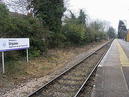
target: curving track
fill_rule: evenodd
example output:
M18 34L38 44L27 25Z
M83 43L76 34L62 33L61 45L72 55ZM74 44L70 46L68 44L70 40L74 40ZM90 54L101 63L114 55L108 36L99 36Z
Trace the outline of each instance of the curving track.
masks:
M81 62L78 64L74 64L76 65L71 68L67 70L61 74L56 78L51 81L45 85L43 86L39 89L28 96L29 97L79 97L80 94L83 93L82 90L89 79L92 75L96 69L98 65L102 59L108 49L109 48L112 41L109 42L100 48L99 49L88 56Z

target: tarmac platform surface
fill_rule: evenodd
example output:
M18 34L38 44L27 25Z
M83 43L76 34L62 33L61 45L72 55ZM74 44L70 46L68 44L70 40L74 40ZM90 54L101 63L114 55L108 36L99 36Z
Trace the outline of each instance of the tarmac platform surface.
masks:
M95 84L91 97L129 97L129 42L126 42L122 40L115 39L112 44L110 48L103 59L98 67L98 68L95 80Z

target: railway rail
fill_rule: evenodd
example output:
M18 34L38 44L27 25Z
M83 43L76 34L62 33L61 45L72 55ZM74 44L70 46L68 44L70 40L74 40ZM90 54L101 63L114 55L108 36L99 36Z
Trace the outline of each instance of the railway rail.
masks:
M107 51L110 46L110 44L113 42L111 41L105 44L101 47L89 55L83 60L80 63L76 64L72 67L62 73L57 77L52 80L46 84L29 95L27 96L30 97L79 97L80 94L83 93L82 91L86 85L88 81L95 71L97 67L101 61L103 57Z

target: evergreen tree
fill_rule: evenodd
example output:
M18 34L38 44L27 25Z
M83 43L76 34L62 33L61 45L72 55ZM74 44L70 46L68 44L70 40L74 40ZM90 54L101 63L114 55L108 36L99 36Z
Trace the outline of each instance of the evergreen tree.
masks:
M115 31L113 27L109 27L107 34L108 34L109 39L115 38Z
M125 39L127 31L127 29L124 22L121 20L119 21L118 30L118 38L123 39Z
M61 32L62 21L62 17L65 10L64 5L64 1L62 0L32 0L30 5L30 9L31 8L35 9L33 11L34 15L38 17L42 20L42 25L43 23L44 27L48 28L49 31L51 31L49 39L50 40L49 42L54 45L58 45L60 43L58 43L60 39L61 35L62 36L60 32Z
M86 25L86 22L87 16L83 10L81 8L78 19L80 24Z

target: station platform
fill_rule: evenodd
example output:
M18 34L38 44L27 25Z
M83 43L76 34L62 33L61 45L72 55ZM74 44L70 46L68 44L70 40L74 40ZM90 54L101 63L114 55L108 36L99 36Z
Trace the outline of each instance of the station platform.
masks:
M96 76L95 81L95 83L91 97L129 97L129 42L126 42L122 40L115 39L112 44L110 48L106 54L98 67Z

